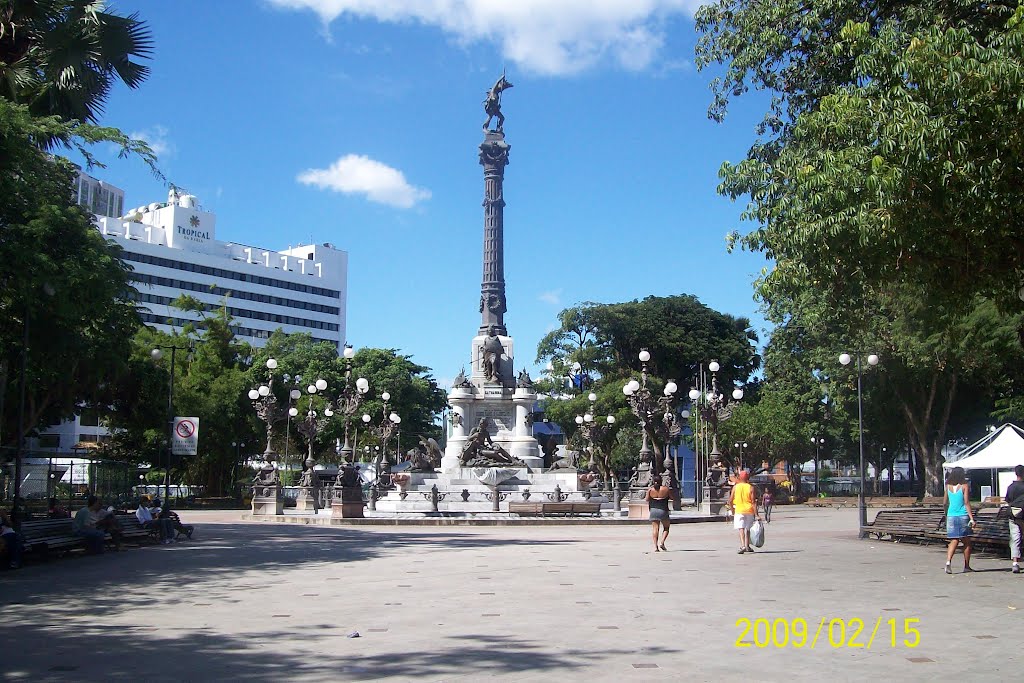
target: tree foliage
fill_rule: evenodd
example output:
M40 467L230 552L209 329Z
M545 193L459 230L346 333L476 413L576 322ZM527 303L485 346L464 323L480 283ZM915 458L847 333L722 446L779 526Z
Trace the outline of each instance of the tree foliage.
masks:
M628 470L638 459L640 430L623 397L622 386L625 381L639 375L640 364L637 358L640 349L647 348L651 355L648 384L659 395L668 379L675 379L684 396L702 364L717 359L722 368L719 374L724 386L737 382L745 383L761 362L752 345L758 340L747 319L735 317L712 310L690 294L667 297L648 296L642 300L614 304L584 303L559 313L561 327L545 336L538 345L537 363L550 363L549 380L539 385L551 395L544 403L546 416L561 427L570 439L577 433L575 416L584 414L589 408L587 394L593 392L597 397L596 409L598 421L610 413L616 417L615 427L610 430L609 445L598 454L598 466L606 477L611 470ZM568 391L560 378L572 374L573 363L579 363L585 381L575 384ZM663 457L662 444L655 441L650 444L659 459Z
M360 411L350 422L350 433L354 442L355 430L359 429L359 446L377 444L376 437L364 427L360 417L363 413L371 415L371 425L378 425L383 416L383 403L381 396L385 391L390 394L389 409L401 417L402 442L411 446L421 436L439 438L442 430L435 420L446 404L446 397L430 373L430 368L413 363L410 356L403 355L394 349L361 348L357 350L352 360L352 382L361 377L368 380L370 389ZM300 400L300 416L311 406L320 412L325 402L322 397L309 398L305 388L317 379L324 379L328 385L325 395L332 398L337 396L344 385L345 365L333 344L313 341L309 334L286 335L277 331L256 354L249 375L253 385L266 381L266 360L272 357L278 361L278 375L302 376L302 381L296 384L305 395ZM344 424L339 414L328 423L320 444L320 455L328 461L333 461L335 441L344 437ZM287 394L283 382L278 393L279 400L287 401Z
M649 296L642 300L613 304L584 303L559 313L560 327L543 338L539 344L536 363L551 363L550 374L557 378L568 375L573 363L579 363L583 373L593 380L605 377L620 377L639 367L637 353L645 347L651 354L650 370L654 376L676 379L683 383L696 376L700 363L715 359L721 364L723 381L745 381L761 362L751 345L758 340L748 320L714 311L689 294L666 297Z
M751 88L771 91L773 101L759 128L760 137L740 162L722 164L720 192L734 198L750 198L743 218L758 224L740 241L776 261L762 284L767 293L792 296L806 286L828 288L853 301L863 298L864 288L913 281L927 286L922 295L947 305L971 306L976 294L994 298L1002 308L1018 308L1017 291L1024 282L1024 94L1024 8L1015 0L981 3L965 0L934 0L926 2L867 2L855 0L784 0L768 3L749 0L718 0L697 12L699 66L725 64L725 74L713 84L715 96L709 115L721 121L730 100Z
M150 69L136 60L150 56L153 44L150 30L135 14L125 17L107 10L105 3L94 0L3 0L0 4L0 98L27 105L34 116L55 115L67 121L97 122L111 88L119 80L131 88L137 88L147 77Z
M57 138L84 144L101 141L120 143L127 139L92 126L65 123L55 118L33 118L25 107L0 99L0 322L0 402L5 405L0 443L11 447L17 440L18 379L26 325L29 333L26 391L26 429L42 424L52 424L75 413L79 405L98 393L104 383L113 381L125 371L127 343L139 325L126 265L120 259L120 247L108 242L93 228L90 217L76 205L72 191L76 169L67 161L49 156L34 143L42 139Z

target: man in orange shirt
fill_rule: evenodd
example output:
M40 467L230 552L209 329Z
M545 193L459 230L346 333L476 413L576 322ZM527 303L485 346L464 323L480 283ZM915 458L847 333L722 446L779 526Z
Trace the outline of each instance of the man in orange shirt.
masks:
M729 504L734 516L734 529L739 530L740 544L739 555L748 552L753 552L749 539L749 530L753 524L755 519L760 519L754 487L749 483L749 471L741 470L737 476L738 481L732 488Z

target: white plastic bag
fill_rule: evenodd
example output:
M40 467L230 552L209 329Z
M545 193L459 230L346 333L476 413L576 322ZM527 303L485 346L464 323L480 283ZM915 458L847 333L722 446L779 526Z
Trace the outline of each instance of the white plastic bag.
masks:
M750 541L754 547L761 548L764 543L764 525L760 520L756 520L750 529L749 534Z

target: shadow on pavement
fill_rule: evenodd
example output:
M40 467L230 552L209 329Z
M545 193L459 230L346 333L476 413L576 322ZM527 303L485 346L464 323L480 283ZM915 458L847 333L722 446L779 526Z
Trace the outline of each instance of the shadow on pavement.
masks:
M360 654L360 639L347 639L343 631L330 632L325 629L303 635L303 639L314 651L307 654L281 653L271 645L277 637L295 637L295 631L260 633L257 639L211 632L190 632L177 635L139 628L119 628L115 634L97 625L62 630L54 625L20 626L17 639L22 643L18 653L7 653L4 680L65 680L92 677L110 681L225 680L274 681L301 678L324 680L369 680L392 677L403 679L455 676L473 681L496 675L550 673L559 678L600 661L609 662L639 655L634 651L614 648L570 649L554 652L544 643L514 636L468 635L451 644L442 640L431 650L405 649L399 644L387 656ZM676 654L681 651L653 646L644 651L643 658Z

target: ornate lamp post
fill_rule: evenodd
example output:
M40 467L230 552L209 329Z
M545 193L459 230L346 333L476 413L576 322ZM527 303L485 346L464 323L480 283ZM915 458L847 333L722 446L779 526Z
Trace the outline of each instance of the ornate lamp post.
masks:
M320 392L326 391L328 385L325 379L318 379L313 383L307 386L308 405L304 419L296 422L297 431L307 440L307 457L304 463L304 469L299 484L300 490L296 500L296 511L302 511L311 510L315 513L319 508L319 481L314 469L315 465L314 452L316 437L324 428L333 414L328 406L320 415L314 408L313 398Z
M287 373L283 377L286 384L291 387L288 392L288 405L285 417L286 424L285 445L285 450L283 456L283 470L290 471L289 451L290 445L290 428L291 418L298 416L298 408L293 406L301 398L302 393L299 387L302 379L301 375L290 377Z
M583 415L575 415L575 422L578 426L578 431L586 443L590 456L587 466L590 471L594 471L596 467L595 457L599 449L603 450L607 446L615 420L614 414L606 416L603 424L596 416L596 394L591 393L587 396L590 403L589 410ZM611 473L607 472L609 479L610 486Z
M858 352L856 356L857 378L858 413L859 455L860 484L859 488L858 503L861 535L867 524L867 512L864 492L865 484L865 474L862 407L862 368L861 364L862 354ZM845 352L839 355L839 362L844 366L849 365L853 359L850 354ZM869 366L877 366L880 358L875 354L870 354L865 358Z
M387 391L381 393L381 398L383 402L382 417L380 424L373 428L380 441L379 451L375 448L376 454L374 461L376 477L372 488L377 491L390 488L390 463L387 452L387 446L390 438L398 433L401 417L391 410L389 403L391 396ZM361 419L368 427L371 420L370 415L364 414Z
M354 460L354 447L349 445L349 424L351 419L359 410L369 390L369 381L361 377L355 380L354 387L351 382L352 360L355 354L351 346L346 345L343 352L343 357L345 361L345 383L340 393L334 402L326 407L324 412L329 418L336 412L341 414L344 428L344 444L339 452L343 464Z
M703 391L699 388L691 388L688 395L697 414L710 428L712 439L712 449L708 455L707 470L704 480L701 505L704 512L717 515L725 503L725 493L728 487L725 477L726 468L722 462L722 455L717 442L717 433L719 422L731 416L732 406L719 388L717 374L720 369L720 364L714 360L707 364L711 375L711 382L709 390ZM731 394L733 401L742 400L744 393L742 389L735 388ZM702 383L703 377L698 383Z
M287 411L277 403L277 399L273 391L274 371L278 366L277 360L271 358L266 361L268 376L268 382L248 391L248 397L252 402L258 416L267 426L267 445L263 454L264 466L254 480L252 506L252 514L282 514L283 508L280 479L275 464L277 457L272 444L274 425L286 417Z
M667 446L670 439L677 437L681 432L681 427L676 419L674 405L678 388L671 378L664 387L663 396L656 398L647 386L648 365L652 355L644 348L637 354L641 364L641 381L630 380L622 389L632 411L641 424L643 442L640 453L640 462L630 479L630 506L646 507L641 502L652 476L664 472L669 479L668 484L678 505L678 485ZM665 446L664 464L653 457L657 452L659 439ZM643 511L638 509L631 516L644 515ZM649 434L654 443L654 451L649 444Z

